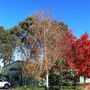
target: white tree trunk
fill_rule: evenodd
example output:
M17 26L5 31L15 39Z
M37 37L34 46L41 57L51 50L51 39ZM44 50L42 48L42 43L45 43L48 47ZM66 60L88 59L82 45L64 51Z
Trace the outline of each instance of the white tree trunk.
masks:
M49 86L49 76L47 72L46 77L46 87L48 90Z

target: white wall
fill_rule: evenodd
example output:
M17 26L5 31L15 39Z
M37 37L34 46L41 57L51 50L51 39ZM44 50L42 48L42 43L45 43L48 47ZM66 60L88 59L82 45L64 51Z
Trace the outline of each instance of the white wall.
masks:
M84 82L84 77L80 77L80 84L83 84ZM86 78L85 81L85 83L90 83L90 78Z

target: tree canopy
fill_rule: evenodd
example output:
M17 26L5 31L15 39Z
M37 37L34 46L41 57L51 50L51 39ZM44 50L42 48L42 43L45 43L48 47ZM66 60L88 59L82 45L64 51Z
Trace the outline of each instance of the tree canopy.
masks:
M0 58L4 59L3 60L4 65L8 64L8 63L12 62L12 57L13 53L17 46L19 49L19 51L23 53L26 60L25 59L27 65L24 64L24 66L28 66L23 69L27 71L28 67L31 67L30 69L32 68L32 67L36 62L36 67L38 63L38 65L42 65L43 69L42 70L44 74L46 73L46 71L50 70L51 66L52 68L57 59L58 60L64 61L65 65L67 65L71 68L68 69L73 69L77 71L79 75L82 75L88 77L90 76L89 69L90 68L89 61L90 57L89 52L90 46L89 48L90 41L87 33L83 35L79 38L76 38L68 28L63 22L56 21L49 17L43 18L37 15L35 15L27 18L21 22L17 25L8 30L5 30L1 25L0 28ZM32 73L34 74L31 74L31 72L26 73L27 74L29 75L35 75L33 69ZM41 70L41 67L36 68L35 66L34 68L35 69L39 69L34 71L36 71ZM41 71L40 74L42 74ZM23 72L25 73L25 71ZM31 71L29 70L28 71Z

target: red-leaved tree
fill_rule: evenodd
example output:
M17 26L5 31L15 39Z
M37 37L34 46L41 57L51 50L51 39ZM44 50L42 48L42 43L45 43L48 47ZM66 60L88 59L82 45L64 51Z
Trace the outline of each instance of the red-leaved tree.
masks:
M85 34L80 37L80 38L75 40L71 45L70 50L68 52L66 61L67 59L68 63L71 67L73 69L77 71L77 75L86 77L90 77L90 42L89 37L87 33L85 33Z

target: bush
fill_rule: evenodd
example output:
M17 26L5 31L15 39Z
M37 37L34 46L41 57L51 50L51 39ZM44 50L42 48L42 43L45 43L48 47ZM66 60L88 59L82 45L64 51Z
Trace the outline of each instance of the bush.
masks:
M50 88L49 86L49 90L59 90L59 86L51 86Z

